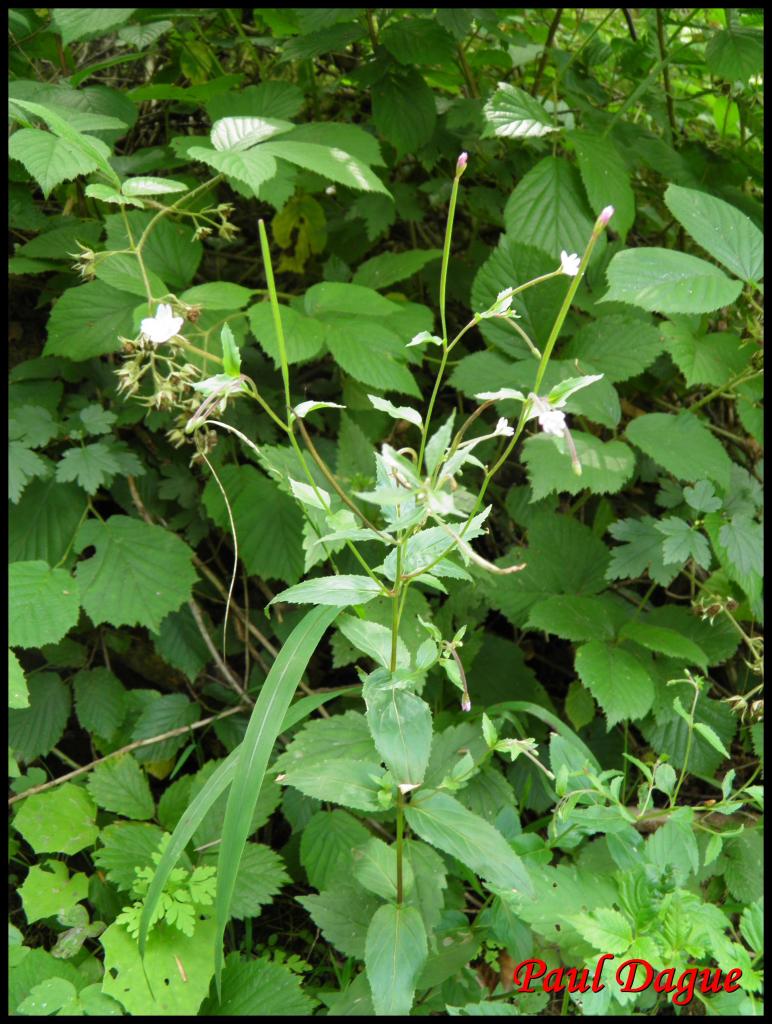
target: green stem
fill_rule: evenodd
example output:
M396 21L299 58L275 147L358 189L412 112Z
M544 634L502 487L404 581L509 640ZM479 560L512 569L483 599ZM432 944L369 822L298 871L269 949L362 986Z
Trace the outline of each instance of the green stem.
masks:
M606 222L599 217L594 227L581 261L577 274L571 279L571 283L547 341L537 372L533 390L537 395L553 349L572 302L589 261L593 249L604 228ZM531 403L527 399L523 406L518 423L513 436L500 458L496 462L486 473L475 503L460 533L461 539L481 506L488 487L495 474L507 459L519 438L526 424ZM450 544L430 565L423 568L421 572L428 572L452 551L457 544Z
M397 549L396 557L395 586L393 598L391 641L390 671L395 673L397 666L398 644L398 637L400 610L400 585L399 581L401 572L402 560L402 544L400 543Z
M442 261L439 300L442 329L443 345L447 346L448 339L446 317L446 293L447 275L454 217L462 169L461 171L457 170L454 178L450 200L445 236Z
M694 689L694 696L690 713L690 719L685 752L684 761L677 784L670 803L671 808L675 807L678 796L685 778L689 761L692 746L694 730L694 720L697 701L699 697L699 689L695 684Z
M714 389L701 399L687 408L689 412L693 412L701 408L717 397L730 390L740 384L745 383L761 375L763 371L759 370L748 371L744 370L726 383Z
M292 422L292 415L289 381L289 372L286 351L286 347L274 277L267 235L263 219L259 219L258 224L260 243L275 328L277 336L285 398L287 421Z
M191 191L185 194L173 204L162 209L153 217L141 235L136 247L135 251L141 252L157 222L166 216L176 211L179 206L212 187L225 177L223 174L218 174Z

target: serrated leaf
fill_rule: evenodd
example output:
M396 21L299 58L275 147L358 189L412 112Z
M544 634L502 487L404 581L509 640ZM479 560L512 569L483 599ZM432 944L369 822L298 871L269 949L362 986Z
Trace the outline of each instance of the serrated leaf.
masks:
M231 116L216 120L211 129L210 140L215 150L222 151L238 151L245 150L276 135L289 131L295 126L290 122L273 118L259 117Z
M340 809L329 812L321 811L313 816L302 833L300 844L300 859L311 884L321 890L329 890L336 880L350 880L353 869L353 850L367 841L370 835L365 826L354 817Z
M613 638L615 630L613 621L610 615L611 610L605 598L567 594L548 598L534 603L525 628L542 630L571 641L584 641L598 638L599 634L609 639Z
M47 339L43 355L60 355L75 361L81 361L110 352L118 351L120 345L119 336L132 337L134 333L133 324L137 299L133 294L117 290L100 281L94 281L77 287L67 289L56 302L47 323Z
M434 95L417 68L410 68L391 73L372 85L372 115L378 133L395 147L399 158L410 152L416 152L432 138L436 121L436 108Z
M8 648L8 707L12 709L22 709L29 707L29 694L25 676L22 668L15 654Z
M699 646L687 637L683 636L675 630L662 626L656 626L643 621L634 620L625 624L620 631L620 637L626 637L653 651L665 654L670 657L682 660L687 664L695 664L704 669L707 669L707 659L705 654Z
M78 586L67 571L60 569L52 569L43 561L14 562L9 568L9 642L12 646L27 647L39 647L45 644L58 642L77 622L80 605Z
M593 212L597 215L608 205L614 206L613 228L624 240L635 219L635 195L630 183L630 172L609 136L604 138L584 131L575 131L570 134L569 139L574 146L581 176Z
M700 480L693 486L683 488L683 496L691 507L697 511L708 512L713 512L721 508L722 503L721 499L716 496L714 486L708 481L704 480Z
M98 806L127 818L141 821L154 817L155 807L147 777L131 754L125 754L118 758L113 758L95 767L89 775L87 782L89 792Z
M93 853L94 863L105 872L107 879L123 892L129 892L136 880L136 869L153 866L152 855L157 851L163 832L157 825L133 822L119 822L105 827L99 835L100 846Z
M398 282L411 277L441 256L441 250L437 249L418 250L414 249L397 253L385 252L369 259L359 265L352 280L353 284L376 289L386 288Z
M316 895L298 897L298 902L307 910L327 941L346 956L364 959L368 928L379 905L379 901L360 887L336 881L335 886Z
M537 517L529 526L527 548L515 548L499 561L500 565L526 563L524 570L505 577L482 577L481 583L493 607L500 609L513 625L521 626L527 619L531 606L537 601L555 594L591 595L605 589L604 574L608 565L609 555L605 544L583 524L567 517L548 514Z
M368 166L350 154L339 148L302 142L281 140L276 142L268 142L261 145L259 151L269 154L271 158L277 158L302 167L330 180L360 191L377 192L389 195L388 190Z
M665 537L662 547L663 563L668 564L675 563L681 566L692 557L703 569L709 569L711 561L710 547L707 540L702 533L684 520L674 516L661 519L656 525L656 529Z
M752 76L762 72L764 64L763 33L757 29L739 27L733 25L725 30L716 31L711 37L707 45L705 55L706 63L712 73L731 82L746 81Z
M397 893L397 853L395 845L389 845L377 837L371 837L368 841L353 851L354 863L354 875L359 883L369 892L388 900L395 900ZM414 881L412 868L408 860L403 860L403 892L406 897L411 893Z
M697 417L687 412L676 414L650 413L635 418L627 425L626 432L628 439L662 467L679 479L692 482L705 478L714 481L724 490L729 486L731 462L723 446Z
M714 730L709 725L699 722L694 722L694 728L715 750L727 758L731 758L730 754Z
M278 168L275 159L260 146L247 151L225 151L211 150L200 147L191 147L187 153L190 158L201 162L247 186L254 196L259 196L261 186L275 176Z
M607 719L607 731L616 723L626 719L635 720L645 716L651 708L655 693L654 682L642 664L633 655L621 648L598 640L592 640L577 649L575 660L577 674L603 709Z
M156 632L163 618L189 598L197 575L191 563L192 551L180 538L163 528L124 516L112 516L105 523L90 519L79 529L74 550L81 551L92 544L97 551L90 558L78 564L76 574L83 606L94 624L109 622L113 625L144 625ZM121 579L121 588L114 586L115 579Z
M644 516L639 519L630 518L618 520L609 527L609 531L614 538L624 543L611 549L611 558L605 577L610 580L623 578L634 579L648 571L652 580L663 586L667 586L679 574L680 566L674 564L664 565L662 549L662 536L657 527L657 520L650 516Z
M536 501L553 492L575 494L587 489L594 493L615 493L621 490L631 477L635 466L635 458L631 448L619 441L604 442L592 435L577 431L572 434L582 472L578 477L572 468L572 461L566 440L562 438L555 439L545 434L540 434L527 439L523 447L523 458L526 463L532 491L532 500Z
M95 823L96 808L83 787L71 783L64 783L53 790L26 797L13 821L13 825L24 837L36 853L50 852L68 854L74 854L88 846L92 846L100 831Z
M8 493L9 499L13 504L18 504L27 485L31 480L37 477L45 479L50 475L50 464L36 453L18 441L10 441L8 450L9 456L9 489Z
M707 313L732 304L742 291L742 283L727 277L720 269L705 261L689 254L657 247L642 247L619 252L613 257L607 271L609 289L599 302L624 302L647 310L665 314L686 313Z
M673 214L700 246L737 276L746 281L761 281L764 270L764 243L763 234L750 218L735 207L721 199L703 192L671 184L665 192L665 203Z
M9 523L9 562L43 560L50 565L56 565L64 555L80 522L86 507L86 497L77 486L57 483L53 476L45 480L34 480L27 487Z
M255 842L247 842L238 870L231 912L232 917L240 920L259 916L263 906L272 902L273 898L290 879L281 856L269 847ZM204 863L214 863L216 859L216 851L211 851L205 856Z
M590 322L578 330L561 351L561 358L580 361L581 365L588 365L602 373L609 382L621 382L638 375L651 365L663 349L662 339L656 327L636 317L616 314Z
M721 385L726 383L746 366L752 353L750 347L743 344L738 336L729 332L724 332L697 336L686 324L665 322L659 326L665 347L682 373L688 386L692 387L697 384Z
M426 935L421 915L414 907L387 904L377 909L368 929L365 953L365 964L376 1014L383 1015L407 1015L412 1007L416 983L425 962L428 951Z
M120 681L105 667L81 671L73 679L73 686L77 717L82 727L109 741L113 736L124 719L127 710L126 693Z
M67 687L54 672L35 673L28 681L29 706L9 710L8 735L10 747L26 761L32 761L38 756L47 754L59 741L63 735L70 712L70 695Z
M531 882L521 860L512 850L500 832L481 818L469 811L447 793L436 790L424 790L405 809L406 819L411 828L425 841L458 859L491 884L509 891L516 890L527 894L532 891Z
M378 669L368 678L363 687L363 695L367 708L367 720L376 747L397 785L405 783L417 785L423 781L430 754L432 734L431 712L428 704L400 682L398 673L393 675L386 669Z
M30 867L24 883L19 889L28 923L32 923L43 918L53 917L70 909L87 898L89 881L86 875L82 873L70 875L65 864L56 860L48 860L42 865L35 864Z
M84 39L106 34L129 20L134 13L136 9L111 9L55 8L52 12L53 22L60 34L64 45Z
M99 166L99 162L73 143L43 130L31 128L16 129L9 139L9 155L20 162L40 186L46 199L58 184L92 172Z
M58 462L56 470L56 479L61 482L75 482L89 494L95 494L100 487L109 485L116 473L120 472L121 466L108 445L102 442L97 442L84 446L67 449Z
M483 110L487 126L482 136L491 135L507 138L525 138L538 137L559 130L552 117L545 109L539 101L523 90L504 82L499 82L497 89L486 101Z
M221 998L213 997L205 1001L198 1013L204 1016L311 1016L315 1004L301 988L302 977L291 970L289 966L276 960L272 961L265 957L244 960L239 953L231 953L226 959L222 977L222 989Z
M301 543L302 518L294 501L279 490L275 483L267 478L252 466L225 466L217 472L226 492L235 524L240 558L250 574L267 579L279 579L289 583L295 582L301 574L303 566ZM219 488L214 480L208 483L204 493L204 504L209 514L219 526L230 533L230 520Z
M593 226L581 189L576 171L566 160L555 157L545 157L525 174L512 193L504 208L504 219L507 235L523 244L542 250L558 263L561 250L582 253L590 236Z
M720 543L725 549L728 557L742 575L755 573L763 577L763 527L746 514L740 514L734 516L720 528L718 535Z
M382 809L377 799L380 788L377 778L383 773L377 762L352 761L338 758L319 762L311 766L301 765L290 770L281 781L298 789L305 794L320 800L334 802L363 811L376 811Z
M134 724L131 736L132 740L148 739L185 725L190 725L200 718L201 710L198 704L192 702L183 694L166 694L149 702ZM184 744L187 739L183 733L137 749L134 756L141 762L165 761L172 757Z
M595 909L588 915L579 915L572 918L572 924L587 941L597 949L604 952L621 954L626 951L632 942L633 936L629 921L618 911L611 908L600 907Z

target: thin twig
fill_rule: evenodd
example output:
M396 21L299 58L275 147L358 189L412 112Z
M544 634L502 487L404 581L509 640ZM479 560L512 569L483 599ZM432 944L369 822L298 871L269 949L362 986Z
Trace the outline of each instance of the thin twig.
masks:
M195 600L189 599L188 605L200 634L221 674L238 695L252 706L255 702L248 696L244 688L219 653L206 628L201 610Z
M204 727L216 721L237 713L247 710L243 705L239 705L202 720L170 730L156 736L135 741L58 778L31 788L10 798L8 802L11 805L27 797L50 789L90 771L97 766L113 758L142 747L151 745Z

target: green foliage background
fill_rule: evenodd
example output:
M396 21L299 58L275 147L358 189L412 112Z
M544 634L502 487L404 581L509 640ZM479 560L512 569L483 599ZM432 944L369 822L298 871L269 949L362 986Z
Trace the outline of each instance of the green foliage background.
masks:
M757 9L14 9L10 10L9 763L12 808L11 1014L659 1014L670 1009L665 993L512 994L512 968L524 959L591 968L603 951L682 971L687 965L744 971L737 991L695 996L710 1016L761 1012L762 643L762 156L763 14ZM491 513L465 536L482 560L436 560L449 540L437 526L414 535L403 570L418 572L392 637L392 604L344 545L354 539L373 565L384 558L316 465L325 462L347 495L379 495L374 450L425 449L431 472L481 393L534 390L534 355L557 341L540 394L574 378L603 376L565 401L581 475L574 474L566 442L531 425L485 495ZM280 427L287 367L293 403L318 402L305 427L318 454L310 487ZM515 296L516 324L488 313L452 349L429 431L426 410L448 339L510 289L552 273L544 283ZM616 212L598 241L557 339L550 337L569 284L556 270L563 255L583 253L599 213L611 204ZM210 375L230 396L201 454L184 428L207 398L190 385ZM183 319L184 346L141 343L141 325L163 300ZM266 222L287 349L284 367L257 225ZM499 395L474 427L480 436L521 412L514 398ZM446 281L441 256L459 153L469 158L460 182ZM159 896L142 958L136 938L154 876ZM190 824L171 874L155 873L169 839ZM475 450L483 465L495 464L507 441L493 436ZM240 774L254 749L269 759L265 779ZM392 523L387 499L366 504L380 530ZM244 398L240 373L254 381L262 404ZM266 707L274 733L252 738ZM298 601L344 608L305 615ZM459 710L464 677L473 711ZM461 490L479 485L467 465ZM230 780L243 805L227 804Z

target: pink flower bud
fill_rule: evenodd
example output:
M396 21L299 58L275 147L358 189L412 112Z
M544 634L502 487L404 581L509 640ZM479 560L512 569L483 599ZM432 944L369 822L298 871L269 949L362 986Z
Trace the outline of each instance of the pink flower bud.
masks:
M609 205L602 210L598 218L598 224L602 227L608 224L608 223L614 214L615 210L613 206Z
M460 176L466 168L468 160L468 156L467 152L462 152L459 156L457 160L456 170L456 174Z
M461 710L468 713L471 709L471 700L466 696L462 698L461 705Z

